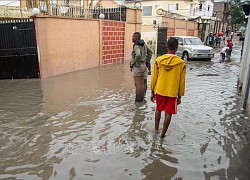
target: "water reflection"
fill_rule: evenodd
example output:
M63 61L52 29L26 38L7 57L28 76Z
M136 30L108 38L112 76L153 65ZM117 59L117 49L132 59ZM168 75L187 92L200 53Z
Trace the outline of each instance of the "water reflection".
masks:
M28 179L33 177L34 179L38 177L47 178L51 177L52 167L51 163L47 162L43 157L48 151L49 143L52 138L48 129L45 128L44 125L48 118L47 116L41 113L43 101L43 94L41 89L40 80L15 80L13 81L1 81L0 92L0 101L1 107L0 112L1 122L0 126L1 137L0 144L1 148L0 153L1 154L0 169L1 178L10 178L12 177ZM30 175L27 174L28 171Z

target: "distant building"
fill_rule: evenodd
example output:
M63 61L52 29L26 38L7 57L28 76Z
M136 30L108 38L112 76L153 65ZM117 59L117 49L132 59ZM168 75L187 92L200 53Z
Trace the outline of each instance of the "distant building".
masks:
M219 31L225 31L228 26L228 18L230 14L229 9L230 11L229 1L225 0L214 0L214 11L213 16L217 18L221 19L221 22L219 26Z

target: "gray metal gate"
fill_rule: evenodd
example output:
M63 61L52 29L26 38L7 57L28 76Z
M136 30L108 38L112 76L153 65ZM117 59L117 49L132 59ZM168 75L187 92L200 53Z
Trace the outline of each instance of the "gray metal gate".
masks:
M39 78L39 67L37 49L35 29L34 23L32 19L26 20L12 20L7 22L5 21L0 22L0 79L16 79L35 78Z

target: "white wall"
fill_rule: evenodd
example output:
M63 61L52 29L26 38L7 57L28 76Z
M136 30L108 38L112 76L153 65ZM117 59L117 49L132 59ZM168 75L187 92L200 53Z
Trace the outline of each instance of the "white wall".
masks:
M142 39L143 39L148 46L153 52L154 53L156 52L157 40L157 31L154 31L150 32L141 32ZM147 43L151 42L150 43L150 44Z
M212 2L210 1L212 0L205 0L207 1L203 1L201 2L202 6L202 8L203 9L199 10L199 4L198 7L197 11L195 11L195 16L203 16L212 17L213 11L213 6L214 6ZM209 10L208 12L208 8L209 6ZM197 7L196 5L195 7Z

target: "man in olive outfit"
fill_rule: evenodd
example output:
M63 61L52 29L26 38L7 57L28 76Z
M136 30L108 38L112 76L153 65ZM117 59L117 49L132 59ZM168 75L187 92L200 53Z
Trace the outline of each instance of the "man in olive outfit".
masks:
M141 40L141 35L139 32L135 32L132 37L132 42L134 43L133 48L132 54L132 59L130 63L130 67L133 74L136 91L136 96L135 101L138 102L142 102L147 89L147 74L151 74L151 70L150 61L152 56L152 52L147 46L143 40Z

